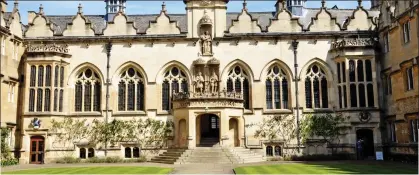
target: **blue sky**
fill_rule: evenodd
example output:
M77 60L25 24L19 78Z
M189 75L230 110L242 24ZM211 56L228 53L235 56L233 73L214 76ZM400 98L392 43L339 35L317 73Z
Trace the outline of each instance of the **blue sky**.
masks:
M44 11L47 15L76 15L78 3L82 3L84 15L101 15L105 13L105 2L101 1L73 1L57 0L55 1L19 1L19 9L22 19L23 24L27 24L27 11L39 11L39 5L43 3ZM127 1L127 8L126 12L129 14L155 14L160 13L162 1ZM274 7L275 1L249 1L247 7L250 12L260 11L275 11ZM166 1L166 7L169 13L185 13L185 6L183 1ZM358 4L356 0L347 1L326 1L326 6L331 7L337 5L340 9L345 8L355 8ZM242 1L234 1L230 0L228 4L228 12L239 12L242 8ZM316 8L321 6L320 0L316 1L307 1L306 6L310 8ZM12 11L14 1L8 0L8 11ZM363 0L363 4L364 8L370 8L370 1Z

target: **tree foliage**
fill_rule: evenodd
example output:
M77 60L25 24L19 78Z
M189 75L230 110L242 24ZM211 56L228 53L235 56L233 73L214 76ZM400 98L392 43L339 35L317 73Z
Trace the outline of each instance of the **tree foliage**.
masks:
M301 138L304 144L310 138L318 137L329 144L333 143L335 141L340 141L339 136L343 135L348 127L345 123L349 117L344 117L339 113L329 113L325 114L310 114L304 115L300 123L300 132Z
M72 145L83 140L87 141L91 145L103 146L108 142L110 146L114 146L118 143L128 142L132 144L137 144L143 147L164 147L164 145L168 139L172 134L174 129L174 125L172 121L161 121L148 118L146 119L133 119L124 121L115 119L107 123L104 121L96 119L89 124L86 119L76 119L69 117L67 117L60 121L54 120L51 121L52 125L51 130L56 133L56 141L60 143L66 143Z
M10 156L10 150L7 144L6 143L6 138L8 138L9 132L8 128L1 128L1 157L2 159L7 158L11 157Z
M279 139L277 138L284 140L284 144L288 144L290 140L296 138L296 130L297 132L296 121L294 115L288 114L290 115L279 115L269 116L263 119L261 122L247 125L247 127L251 127L255 126L258 128L256 128L254 136L257 138L264 138L270 140Z

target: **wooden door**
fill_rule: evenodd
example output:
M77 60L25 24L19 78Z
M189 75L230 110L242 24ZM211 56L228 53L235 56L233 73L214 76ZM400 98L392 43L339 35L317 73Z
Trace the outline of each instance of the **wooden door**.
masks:
M30 163L33 164L39 164L43 163L44 157L44 138L41 136L33 136L32 138L31 136L30 149Z

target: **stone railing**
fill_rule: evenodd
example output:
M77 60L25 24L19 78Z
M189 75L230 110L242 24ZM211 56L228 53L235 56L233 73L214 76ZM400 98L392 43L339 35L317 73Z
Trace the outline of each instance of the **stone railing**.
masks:
M338 41L332 43L332 47L333 49L345 47L358 47L373 46L374 44L374 40L371 38L358 38L354 39L345 39Z
M223 107L238 108L242 108L243 106L243 98L241 93L232 92L210 93L194 93L180 92L178 93L174 93L173 96L173 109L185 108L208 107Z
M69 51L68 46L69 45L65 45L47 44L41 44L39 45L28 45L26 51L30 53L39 53L52 52L59 53L68 54Z

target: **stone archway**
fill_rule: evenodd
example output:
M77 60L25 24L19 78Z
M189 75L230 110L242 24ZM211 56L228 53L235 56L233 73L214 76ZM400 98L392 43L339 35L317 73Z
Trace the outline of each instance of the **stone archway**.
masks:
M180 147L182 148L187 147L187 131L186 126L187 128L186 121L185 119L181 119L180 121L179 119L178 132L179 136L178 140L179 146Z
M232 146L236 147L240 146L239 136L238 127L238 120L234 118L230 118L229 121L229 138L233 141L231 142Z
M375 157L374 146L374 138L373 131L370 129L358 129L356 132L356 142L358 159L366 159L364 158L372 159ZM360 146L357 144L360 144L361 149L357 148Z
M203 114L199 116L198 115L196 122L197 126L196 127L196 134L198 139L197 140L197 146L212 146L216 144L219 144L220 136L220 119L217 115L213 114Z

